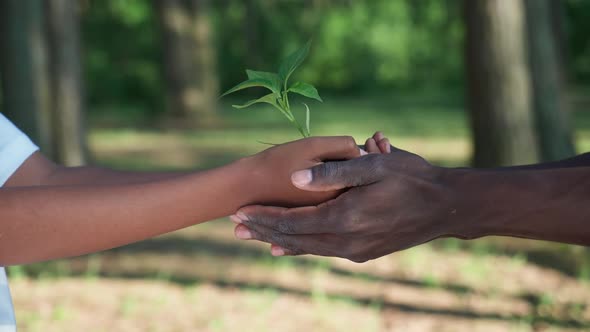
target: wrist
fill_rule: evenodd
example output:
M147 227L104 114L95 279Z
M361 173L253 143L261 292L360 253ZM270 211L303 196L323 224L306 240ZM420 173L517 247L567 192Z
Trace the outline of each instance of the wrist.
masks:
M447 211L450 211L444 223L445 235L452 236L463 239L473 239L486 236L491 235L489 220L485 218L486 213L482 209L488 204L482 204L482 201L489 199L485 197L487 188L485 184L485 175L481 172L467 168L439 168L439 182L445 189L449 199Z
M534 226L528 224L527 220L538 218L533 217L546 197L547 186L542 175L535 172L514 170L510 171L489 169L485 170L463 168L461 169L446 169L443 181L454 197L455 213L456 217L452 222L453 231L451 235L465 239L472 239L486 236L499 235L497 236L534 237L536 230Z
M248 205L259 201L264 187L262 180L263 170L261 169L261 165L257 160L256 155L241 158L231 164L234 174L236 174L236 187L239 188L239 193L243 199L243 205Z

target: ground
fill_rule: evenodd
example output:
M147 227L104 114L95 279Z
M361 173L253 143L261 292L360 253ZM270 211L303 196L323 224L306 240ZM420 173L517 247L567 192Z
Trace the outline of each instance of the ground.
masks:
M515 239L493 238L474 241L442 240L363 264L357 264L339 259L309 257L273 258L263 244L234 240L231 221L224 219L200 225L128 246L89 256L8 269L20 331L320 331L577 331L590 329L590 253L586 248ZM181 169L213 167L266 148L259 141L278 143L297 138L297 134L268 109L232 110L224 104L219 125L197 131L163 128L154 125L155 120L134 117L131 111L125 119L114 110L95 110L91 119L90 147L98 164L127 169ZM397 96L359 99L326 98L327 103L312 105L312 133L320 135L353 135L360 142L377 129L383 129L395 145L422 154L434 163L447 166L466 165L470 151L466 121L462 112L461 99L433 93L421 98ZM590 151L590 115L579 111L575 113L576 135L579 151Z

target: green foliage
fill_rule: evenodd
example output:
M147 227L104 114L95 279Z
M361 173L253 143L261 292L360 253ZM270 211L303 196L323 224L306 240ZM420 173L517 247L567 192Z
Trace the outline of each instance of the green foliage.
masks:
M300 124L292 113L289 101L289 92L297 93L302 96L322 102L322 100L316 88L312 85L307 83L297 82L288 87L288 82L290 77L297 68L303 63L309 52L311 41L308 41L304 46L287 57L280 65L278 73L256 71L247 69L246 72L248 79L225 92L221 97L245 89L255 87L260 87L268 89L271 93L257 99L252 100L242 105L233 105L234 108L241 109L260 103L270 104L280 112L296 127L303 137L308 137L311 135L310 130L310 110L307 104L303 104L306 110L304 127Z
M321 102L323 101L319 95L319 94L316 88L310 84L298 82L297 82L291 86L288 91L296 93L309 98L317 100Z
M290 51L305 42L300 36L313 34L315 43L322 44L321 52L317 52L294 74L298 80L310 83L319 88L323 93L357 95L377 90L389 95L394 87L396 92L423 89L434 91L461 90L464 82L462 53L464 28L459 0L440 1L436 0L306 1L227 0L210 2L211 29L215 45L220 86L224 91L242 79L243 68L259 68L266 64L277 65L273 61L284 58ZM158 112L164 109L164 82L158 26L152 2L147 0L87 0L81 7L84 75L89 109L96 112L115 109L124 116ZM590 27L590 2L583 0L561 1L565 7L564 23L566 35L564 49L569 77L573 85L590 83L590 48L586 32ZM262 78L272 81L268 74L279 75L274 73L252 72L247 79Z
M128 110L139 110L143 113L154 113L164 109L164 82L160 65L160 48L158 27L150 1L116 0L90 0L83 6L81 24L83 48L83 70L87 93L87 100L92 109L109 109L116 106L122 113Z

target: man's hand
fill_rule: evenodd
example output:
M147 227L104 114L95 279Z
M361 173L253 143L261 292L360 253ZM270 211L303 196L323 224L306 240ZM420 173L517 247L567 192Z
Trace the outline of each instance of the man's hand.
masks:
M293 174L292 181L297 187L309 191L328 191L351 188L336 198L318 206L289 209L278 207L252 206L242 208L231 219L240 224L235 229L236 236L241 239L255 239L273 244L271 251L275 256L309 254L343 257L356 262L362 262L417 245L453 233L452 225L454 196L440 181L444 174L442 169L432 166L421 157L393 147L391 154L371 154L348 161L326 163Z
M236 237L243 239L256 239L273 244L271 250L274 256L306 254L343 257L358 262L362 262L446 236L470 239L491 235L527 238L590 246L590 159L588 154L553 163L491 169L448 169L432 166L421 157L393 147L391 154L371 154L348 161L327 163L293 174L292 181L299 188L310 191L350 189L334 199L318 206L289 209L275 207L251 206L240 209L231 219L239 225L235 228Z

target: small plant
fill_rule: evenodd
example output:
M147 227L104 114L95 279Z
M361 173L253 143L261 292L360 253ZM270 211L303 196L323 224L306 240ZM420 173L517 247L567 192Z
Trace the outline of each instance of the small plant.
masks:
M294 93L323 102L316 88L310 84L300 82L296 82L289 86L288 81L293 72L299 67L306 57L310 49L311 41L308 41L305 46L288 56L280 65L278 73L256 71L247 69L246 72L248 79L232 88L223 94L222 97L240 90L253 87L262 87L271 91L271 93L257 99L248 102L242 105L233 105L234 108L243 109L258 103L266 103L271 105L283 114L297 129L303 137L308 137L311 135L310 130L310 110L307 104L303 103L306 111L305 120L305 124L301 125L292 113L289 101L289 93Z

